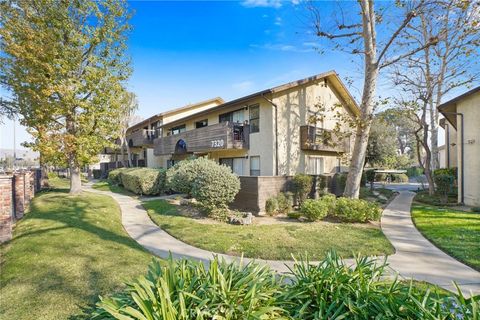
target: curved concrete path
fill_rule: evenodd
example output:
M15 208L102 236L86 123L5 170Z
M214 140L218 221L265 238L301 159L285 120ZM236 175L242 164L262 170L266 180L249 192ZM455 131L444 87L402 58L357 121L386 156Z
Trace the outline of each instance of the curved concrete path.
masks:
M453 284L453 280L460 286L465 296L480 294L480 273L450 257L434 246L419 233L413 224L410 214L410 206L415 193L409 192L401 192L387 207L384 211L381 222L383 232L395 247L396 253L388 257L389 268L399 273L400 278L426 281L437 285L453 292L457 291ZM219 254L191 246L173 237L158 227L150 218L138 199L125 195L92 189L87 185L87 191L108 195L112 197L119 203L122 214L122 224L129 235L145 248L157 256L167 259L170 254L175 258L197 259L208 265L215 254L227 261L239 261L240 257ZM259 263L268 265L274 270L281 273L288 272L293 265L293 261L279 261L243 258L243 262L248 262L254 260ZM347 264L354 264L354 259L346 259Z
M480 294L480 273L456 260L445 253L436 247L430 242L417 230L412 221L410 209L415 193L407 191L402 191L387 207L383 213L381 221L382 230L386 236L394 246L396 251L394 255L388 257L388 261L391 268L397 271L403 277L408 279L412 278L432 283L451 291L456 292L457 290L452 282L456 282L465 294L471 292L475 295Z

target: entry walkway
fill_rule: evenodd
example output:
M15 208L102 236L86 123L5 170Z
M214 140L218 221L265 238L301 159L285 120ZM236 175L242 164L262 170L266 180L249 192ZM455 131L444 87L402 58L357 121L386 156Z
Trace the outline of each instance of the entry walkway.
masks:
M414 193L406 191L399 194L387 207L384 211L381 222L383 232L395 247L397 253L387 258L391 268L399 273L401 278L421 280L432 283L451 291L457 292L452 282L456 281L466 296L471 292L475 295L480 293L480 273L450 257L434 246L417 231L412 222L410 215L410 208ZM138 199L125 195L92 189L87 185L87 191L108 195L112 197L119 203L122 213L122 224L129 235L145 248L157 256L166 259L170 254L175 258L197 259L208 265L214 254L228 261L239 261L240 257L218 254L191 246L173 237L156 225L150 218ZM281 273L288 272L288 268L293 266L293 261L279 261L256 259L254 260L259 263L268 265L274 270ZM354 259L345 259L347 263L353 264ZM243 262L248 262L253 259L244 258Z

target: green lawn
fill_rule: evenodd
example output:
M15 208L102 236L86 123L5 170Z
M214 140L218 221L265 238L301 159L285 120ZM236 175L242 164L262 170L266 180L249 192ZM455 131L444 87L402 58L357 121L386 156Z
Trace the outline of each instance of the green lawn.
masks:
M92 188L103 191L111 191L111 192L123 194L132 196L136 196L135 194L118 185L113 185L109 183L105 180L103 180L93 184Z
M342 257L351 257L357 253L372 255L379 255L392 254L394 250L379 228L370 224L348 224L319 222L315 223L305 223L295 222L283 224L239 226L225 224L201 223L194 219L178 215L176 207L162 200L146 201L144 205L153 221L174 237L194 246L219 253L224 253L249 257L278 260L284 259L291 260L291 254L298 256L308 253L310 259L321 260L329 249L335 249Z
M0 297L0 319L81 319L84 310L94 304L98 299L98 295L110 293L120 287L122 282L144 273L152 256L127 235L121 224L119 207L111 197L87 193L76 196L71 196L63 192L42 192L33 201L30 213L17 223L12 241L0 247L1 252Z
M480 214L476 213L469 213L448 208L443 208L416 204L412 208L413 221L422 234L437 246L451 256L480 271Z
M444 201L441 196L437 194L431 195L429 195L428 191L418 191L415 197L415 201L420 202L424 204L436 206L454 206L458 205L458 198L456 194L452 193L448 194L448 198L447 203L444 203Z

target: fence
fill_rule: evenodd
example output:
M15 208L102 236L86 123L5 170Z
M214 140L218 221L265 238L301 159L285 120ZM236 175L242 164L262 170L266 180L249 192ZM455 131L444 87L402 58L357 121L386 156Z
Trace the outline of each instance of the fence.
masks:
M0 176L0 243L10 240L12 236L12 228L16 221L22 218L29 207L29 205L36 192L40 189L40 174L39 170L33 170L31 171L16 172L11 175L6 175Z

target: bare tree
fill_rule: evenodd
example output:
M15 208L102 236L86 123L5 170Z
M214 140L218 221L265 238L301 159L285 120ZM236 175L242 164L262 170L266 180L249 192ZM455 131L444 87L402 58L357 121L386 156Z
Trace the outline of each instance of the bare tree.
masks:
M414 99L428 99L426 121L429 125L430 141L428 147L431 154L431 169L433 170L439 167L438 149L438 137L439 115L438 108L444 96L460 87L468 86L480 79L480 69L478 64L480 39L480 2L468 0L461 1L453 0L435 2L430 10L419 14L421 23L414 26L409 26L403 35L402 45L409 47L419 45L435 35L441 35L437 45L433 47L427 47L397 65L394 74L394 84L417 88L409 92L415 92L418 96L410 98Z
M437 37L433 37L415 47L405 49L398 45L404 30L414 23L419 14L428 7L429 2L425 0L409 2L397 1L394 9L397 17L401 17L398 21L385 13L385 9L375 10L374 0L358 0L355 9L360 11L358 15L350 13L346 19L341 10L341 17L329 20L333 25L329 31L319 10L312 1L309 5L317 35L330 40L334 44L334 48L342 50L361 57L363 61L363 75L364 81L360 107L361 113L357 121L354 146L344 195L351 198L358 198L361 178L365 161L366 152L371 125L376 103L376 87L380 70L393 65L414 54L438 42ZM385 26L380 37L377 36L377 23Z
M127 129L131 126L135 116L134 117L135 112L138 108L138 102L137 98L135 94L131 92L125 92L124 96L122 100L121 113L121 127L120 134L119 138L122 158L122 163L124 167L127 167L124 156L126 150L128 158L128 166L130 167L132 166L131 159L131 154L129 145L127 139Z

